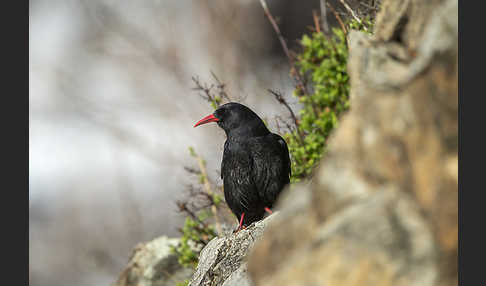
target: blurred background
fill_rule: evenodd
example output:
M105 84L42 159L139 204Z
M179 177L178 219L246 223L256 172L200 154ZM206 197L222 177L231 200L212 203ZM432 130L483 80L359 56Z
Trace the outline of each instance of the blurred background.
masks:
M158 0L136 1L102 0L30 0L29 61L29 273L30 285L108 285L114 281L127 262L132 249L138 242L147 241L161 235L176 236L184 218L177 212L176 201L185 195L186 186L194 179L183 168L197 164L187 151L190 145L207 160L209 175L217 181L225 135L216 125L193 129L194 122L213 111L210 105L198 96L191 78L197 75L202 82L212 82L211 70L227 85L226 89L233 98L238 98L264 118L272 118L277 114L287 118L288 112L267 92L268 88L280 90L295 110L299 108L291 93L294 84L289 76L289 65L276 35L264 14L258 0ZM291 48L297 48L297 40L313 26L312 9L319 10L319 1L267 0L268 4ZM273 121L269 120L270 129L276 131Z

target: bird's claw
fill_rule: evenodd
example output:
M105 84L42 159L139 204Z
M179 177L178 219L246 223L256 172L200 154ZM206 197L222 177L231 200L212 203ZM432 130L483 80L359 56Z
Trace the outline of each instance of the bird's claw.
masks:
M241 230L243 230L247 228L246 226L240 226L242 227L239 226L238 228L233 231L233 233L236 233L240 231Z

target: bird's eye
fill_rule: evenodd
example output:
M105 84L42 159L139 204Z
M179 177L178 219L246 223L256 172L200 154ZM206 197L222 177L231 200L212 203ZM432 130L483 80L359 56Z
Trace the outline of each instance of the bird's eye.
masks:
M225 113L225 110L224 109L220 109L215 112L215 116L219 118L220 119L222 119Z

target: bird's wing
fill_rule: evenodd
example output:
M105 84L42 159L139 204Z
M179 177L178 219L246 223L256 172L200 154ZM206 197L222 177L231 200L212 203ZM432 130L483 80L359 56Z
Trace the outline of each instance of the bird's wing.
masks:
M278 135L274 134L270 134L270 135L256 140L260 142L254 142L251 154L252 158L252 180L256 188L261 200L265 203L267 207L271 207L275 201L278 195L286 184L288 184L291 172L289 153L284 139Z
M221 175L221 179L225 178L224 177L224 173L223 171L225 167L224 153L227 149L228 140L227 142L226 140L224 146L223 158L221 162L221 169L220 171Z
M286 172L290 178L292 174L291 171L291 162L288 147L285 141L280 135L276 134L273 133L272 135L276 138L281 148L280 149L281 154L283 154L284 159L286 162L285 161L285 165L287 168Z
M233 144L230 149L229 142L223 153L222 168L222 176L224 184L225 199L232 210L237 213L246 212L254 207L259 203L259 196L252 177L253 173L252 172L253 161L249 150L246 146L239 144Z

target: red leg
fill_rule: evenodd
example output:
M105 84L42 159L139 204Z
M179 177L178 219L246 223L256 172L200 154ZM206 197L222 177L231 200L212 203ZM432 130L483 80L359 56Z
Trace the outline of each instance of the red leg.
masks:
M242 229L243 218L244 218L245 213L243 212L240 219L238 230Z
M272 214L273 212L267 207L264 208L267 213Z

